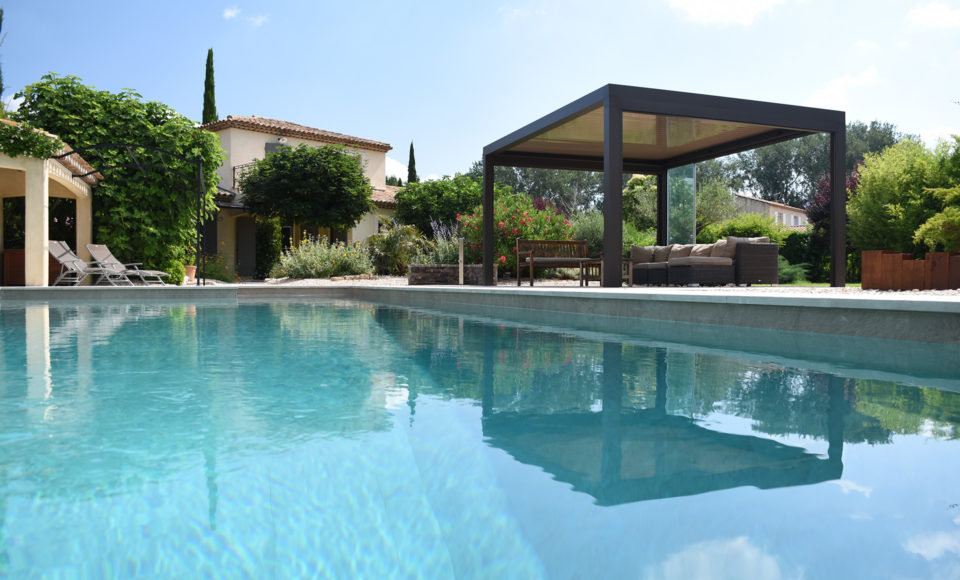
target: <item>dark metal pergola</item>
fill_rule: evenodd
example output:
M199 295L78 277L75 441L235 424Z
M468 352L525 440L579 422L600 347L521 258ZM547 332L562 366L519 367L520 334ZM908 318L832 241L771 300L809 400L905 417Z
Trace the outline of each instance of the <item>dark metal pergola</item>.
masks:
M658 244L666 244L667 194L667 170L817 133L830 135L831 211L831 286L845 285L845 247L846 199L844 170L846 150L845 137L845 112L839 111L610 84L573 102L484 147L483 240L483 279L485 285L493 285L494 251L494 166L503 166L604 171L604 242L602 287L619 287L622 283L622 175L627 172L657 175L658 181Z

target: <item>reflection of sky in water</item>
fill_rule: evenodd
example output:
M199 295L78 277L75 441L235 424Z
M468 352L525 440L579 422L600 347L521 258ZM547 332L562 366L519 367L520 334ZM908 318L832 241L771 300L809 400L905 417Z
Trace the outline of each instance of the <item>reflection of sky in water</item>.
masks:
M600 343L584 338L367 306L285 304L235 307L129 306L0 311L0 574L26 578L47 576L258 577L515 577L742 578L953 577L960 571L960 496L956 489L960 395L872 380L852 379L674 346L655 348L640 342Z

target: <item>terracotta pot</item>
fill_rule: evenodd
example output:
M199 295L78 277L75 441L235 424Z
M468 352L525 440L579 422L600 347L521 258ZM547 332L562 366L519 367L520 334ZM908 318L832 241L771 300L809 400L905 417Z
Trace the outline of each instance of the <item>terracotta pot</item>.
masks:
M194 265L185 265L184 267L186 276L189 281L194 281L197 267Z

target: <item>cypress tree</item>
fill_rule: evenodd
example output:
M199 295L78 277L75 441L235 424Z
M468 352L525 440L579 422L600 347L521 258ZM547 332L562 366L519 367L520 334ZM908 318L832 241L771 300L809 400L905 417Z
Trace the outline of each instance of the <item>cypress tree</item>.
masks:
M4 89L2 75L2 70L0 70L0 98L2 98L3 91ZM0 31L2 31L3 10L4 9L0 8ZM1 46L4 38L0 35L0 44ZM0 109L2 109L2 104L0 104Z
M215 101L214 66L213 63L213 50L211 47L208 51L206 63L206 72L204 86L204 100L202 116L202 123L207 124L218 120Z
M415 183L420 181L417 175L413 143L411 142L409 151L408 172L408 176L407 183Z

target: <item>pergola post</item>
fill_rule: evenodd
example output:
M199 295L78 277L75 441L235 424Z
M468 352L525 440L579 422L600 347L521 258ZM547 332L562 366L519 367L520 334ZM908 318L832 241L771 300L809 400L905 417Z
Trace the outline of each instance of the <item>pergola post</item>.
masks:
M25 158L23 162L25 173L24 250L24 280L26 286L47 286L49 282L48 253L49 221L49 187L45 159Z
M623 250L622 237L623 233L622 218L623 144L623 111L618 100L609 95L604 101L604 231L602 281L604 287L622 287L622 258Z
M668 230L667 232L668 199L667 193L668 173L668 169L661 169L656 173L657 181L657 202L656 209L657 213L656 234L656 244L662 246L667 244Z
M490 156L485 155L483 163L483 189L482 212L483 216L482 225L482 263L483 285L488 286L494 285L494 269L496 265L494 259L494 164Z
M831 256L830 279L832 287L844 287L846 282L846 181L845 168L846 162L845 123L841 128L830 133L831 186L830 235Z

